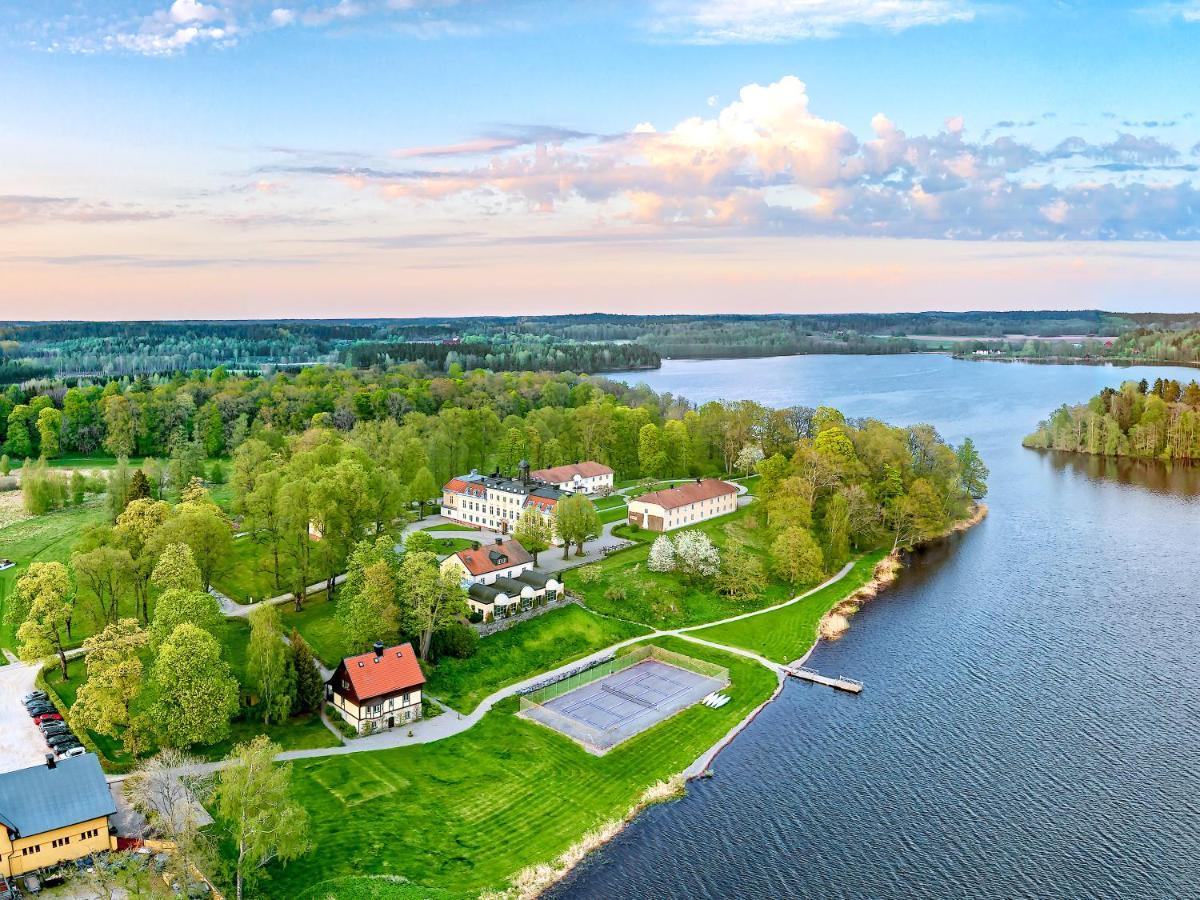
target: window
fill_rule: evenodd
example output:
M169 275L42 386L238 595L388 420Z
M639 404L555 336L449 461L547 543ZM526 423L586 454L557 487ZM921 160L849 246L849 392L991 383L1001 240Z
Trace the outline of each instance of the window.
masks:
M52 840L52 847L56 848L65 846L70 843L70 836L56 839Z
M85 840L97 837L100 833L98 829L93 828L86 831L81 834L80 837L81 840Z
M24 856L33 855L39 853L41 849L40 843L22 848L22 855Z

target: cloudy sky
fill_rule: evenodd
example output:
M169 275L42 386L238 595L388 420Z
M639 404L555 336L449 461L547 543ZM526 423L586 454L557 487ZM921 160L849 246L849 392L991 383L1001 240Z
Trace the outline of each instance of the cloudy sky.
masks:
M0 4L0 305L4 318L141 318L399 315L593 311L767 311L1086 307L1180 310L1200 307L1200 0L1132 3L1068 0L651 0L641 3L468 0L43 0Z

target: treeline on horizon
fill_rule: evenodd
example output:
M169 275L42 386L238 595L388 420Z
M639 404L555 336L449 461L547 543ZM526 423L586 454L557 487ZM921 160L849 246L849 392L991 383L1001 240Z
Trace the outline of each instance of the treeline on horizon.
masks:
M1097 339L1086 348L1089 355L1136 355L1191 362L1197 357L1197 336L1176 338L1179 328L1200 326L1200 315L1086 311L934 312L870 314L778 315L619 315L603 313L549 316L488 316L471 318L57 323L15 322L0 326L0 384L144 375L169 375L224 366L235 372L265 372L314 364L386 367L397 362L421 360L435 370L482 367L498 371L549 370L588 373L658 366L661 357L688 358L741 357L819 353L900 353L924 349L908 335L971 337L1001 342L1007 334L1029 335L1029 341L1004 347L1009 355L1045 357L1072 352L1044 338L1081 334ZM1100 341L1107 338L1122 342L1111 349Z
M1105 388L1086 403L1074 406L1063 405L1024 440L1024 447L1146 459L1190 461L1200 460L1200 385L1194 380L1185 385L1173 379L1156 379L1152 384L1144 379L1139 382L1124 382L1119 389Z

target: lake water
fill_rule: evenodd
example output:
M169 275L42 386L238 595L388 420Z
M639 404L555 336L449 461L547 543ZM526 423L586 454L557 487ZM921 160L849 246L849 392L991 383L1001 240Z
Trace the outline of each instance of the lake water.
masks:
M1020 447L1020 439L1061 402L1078 403L1127 379L1197 376L1195 370L1019 365L911 355L666 362L660 371L632 373L627 379L695 400L751 398L772 406L833 404L849 416L873 416L898 424L931 422L952 442L972 435L991 469L988 519L968 534L917 557L895 586L857 616L843 641L820 646L810 662L819 670L863 679L868 688L858 697L793 682L715 762L713 779L695 781L682 801L653 808L555 890L559 898L986 898L1041 897L1200 898L1200 603L1196 602L1200 552L1200 471L1037 453Z

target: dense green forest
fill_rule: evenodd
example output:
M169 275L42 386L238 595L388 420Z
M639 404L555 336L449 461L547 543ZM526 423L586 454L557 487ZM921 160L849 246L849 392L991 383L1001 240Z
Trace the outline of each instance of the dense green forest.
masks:
M1200 460L1200 384L1193 380L1185 386L1172 379L1156 379L1152 385L1145 381L1124 383L1118 391L1107 387L1085 404L1061 407L1024 440L1024 446L1037 449L1050 449L1104 455L1166 460Z
M681 315L631 316L600 313L556 316L402 319L68 323L11 322L0 326L0 385L54 379L69 384L96 378L183 373L222 366L232 372L267 372L320 363L386 367L397 362L422 361L435 371L477 367L509 371L541 370L591 373L657 366L661 357L694 358L829 353L900 353L929 348L929 338L946 337L945 349L982 349L1017 358L1103 357L1197 361L1197 332L1179 331L1200 326L1200 316L1188 314L1129 314L1087 310L1067 312L1045 311L795 315ZM969 347L949 340L966 336L982 339ZM1046 340L1071 335L1068 342Z

